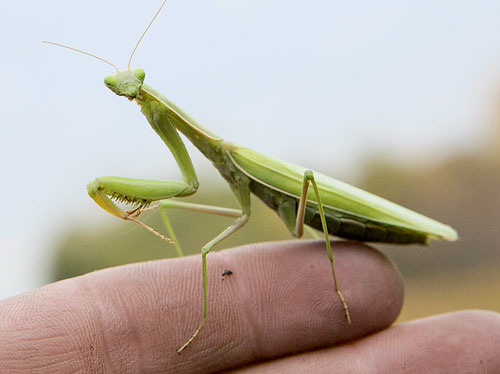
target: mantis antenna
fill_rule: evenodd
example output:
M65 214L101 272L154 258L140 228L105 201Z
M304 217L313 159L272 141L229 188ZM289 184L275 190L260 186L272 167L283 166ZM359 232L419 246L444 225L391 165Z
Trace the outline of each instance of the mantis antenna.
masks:
M162 4L153 17L146 28L137 42L130 56L128 64L128 68L129 72L130 70L132 59L136 50L141 42L143 38L157 17L161 11L165 4L167 0L164 0Z
M106 60L102 58L87 52L68 46L61 44L49 41L41 41L44 43L50 44L64 48L78 52L91 57L95 58L104 62L108 64L114 68L118 73L119 71L119 69L113 64Z

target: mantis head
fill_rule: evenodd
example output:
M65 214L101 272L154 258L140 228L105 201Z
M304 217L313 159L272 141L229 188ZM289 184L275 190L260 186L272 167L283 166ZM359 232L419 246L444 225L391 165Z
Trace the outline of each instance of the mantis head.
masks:
M126 71L118 72L115 74L106 76L104 80L105 85L112 91L116 94L120 96L124 96L130 100L132 100L138 97L140 89L143 83L145 77L145 73L143 69L138 68L133 71L128 70Z
M42 42L54 45L72 50L76 52L84 54L104 62L116 69L117 73L113 75L106 76L104 82L107 87L116 94L120 96L124 96L131 100L136 98L140 98L139 93L145 77L145 73L143 69L138 68L133 71L130 68L133 56L138 46L156 18L164 6L167 0L163 0L162 4L153 17L137 42L130 56L128 64L128 70L120 72L118 68L108 61L100 57L84 51L58 43L47 41L42 41Z

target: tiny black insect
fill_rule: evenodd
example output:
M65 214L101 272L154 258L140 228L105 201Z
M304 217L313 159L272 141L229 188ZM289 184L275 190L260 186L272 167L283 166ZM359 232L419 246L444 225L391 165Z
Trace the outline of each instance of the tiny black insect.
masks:
M226 268L222 274L222 280L226 279L223 277L228 276L229 276L233 274L233 272L231 270L227 269Z

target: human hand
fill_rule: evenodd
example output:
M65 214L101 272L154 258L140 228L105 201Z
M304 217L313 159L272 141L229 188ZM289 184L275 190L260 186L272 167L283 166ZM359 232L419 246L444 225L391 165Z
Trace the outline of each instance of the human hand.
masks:
M135 264L108 269L55 283L0 302L0 373L209 373L241 367L234 372L283 373L323 372L350 373L500 373L500 315L492 312L463 312L448 314L386 328L397 318L403 299L403 287L398 271L378 252L360 243L336 242L333 248L340 285L351 312L352 325L346 324L341 304L334 290L330 266L323 242L292 241L258 244L212 253L208 257L209 316L199 335L181 355L175 352L190 336L201 319L202 303L201 256ZM226 268L234 273L223 280L221 274Z

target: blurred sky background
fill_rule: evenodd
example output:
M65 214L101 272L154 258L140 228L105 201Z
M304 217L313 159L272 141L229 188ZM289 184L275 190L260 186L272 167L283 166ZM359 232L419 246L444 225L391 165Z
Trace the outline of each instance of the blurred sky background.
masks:
M136 53L132 66L146 69L146 82L164 94L210 130L228 140L351 182L355 180L361 161L375 152L397 160L419 159L422 163L434 163L453 152L469 152L481 147L496 110L500 84L500 1L348 1L170 0ZM0 299L37 287L47 281L47 267L59 230L83 217L92 225L115 220L97 207L87 195L85 185L99 175L114 175L144 178L177 178L177 166L135 105L113 95L103 85L104 76L113 72L109 66L85 56L39 42L47 39L92 52L125 69L133 46L162 1L19 1L0 4L0 24L2 83L0 121L2 130L0 152L2 209L0 231ZM203 182L217 173L191 146L193 160Z

